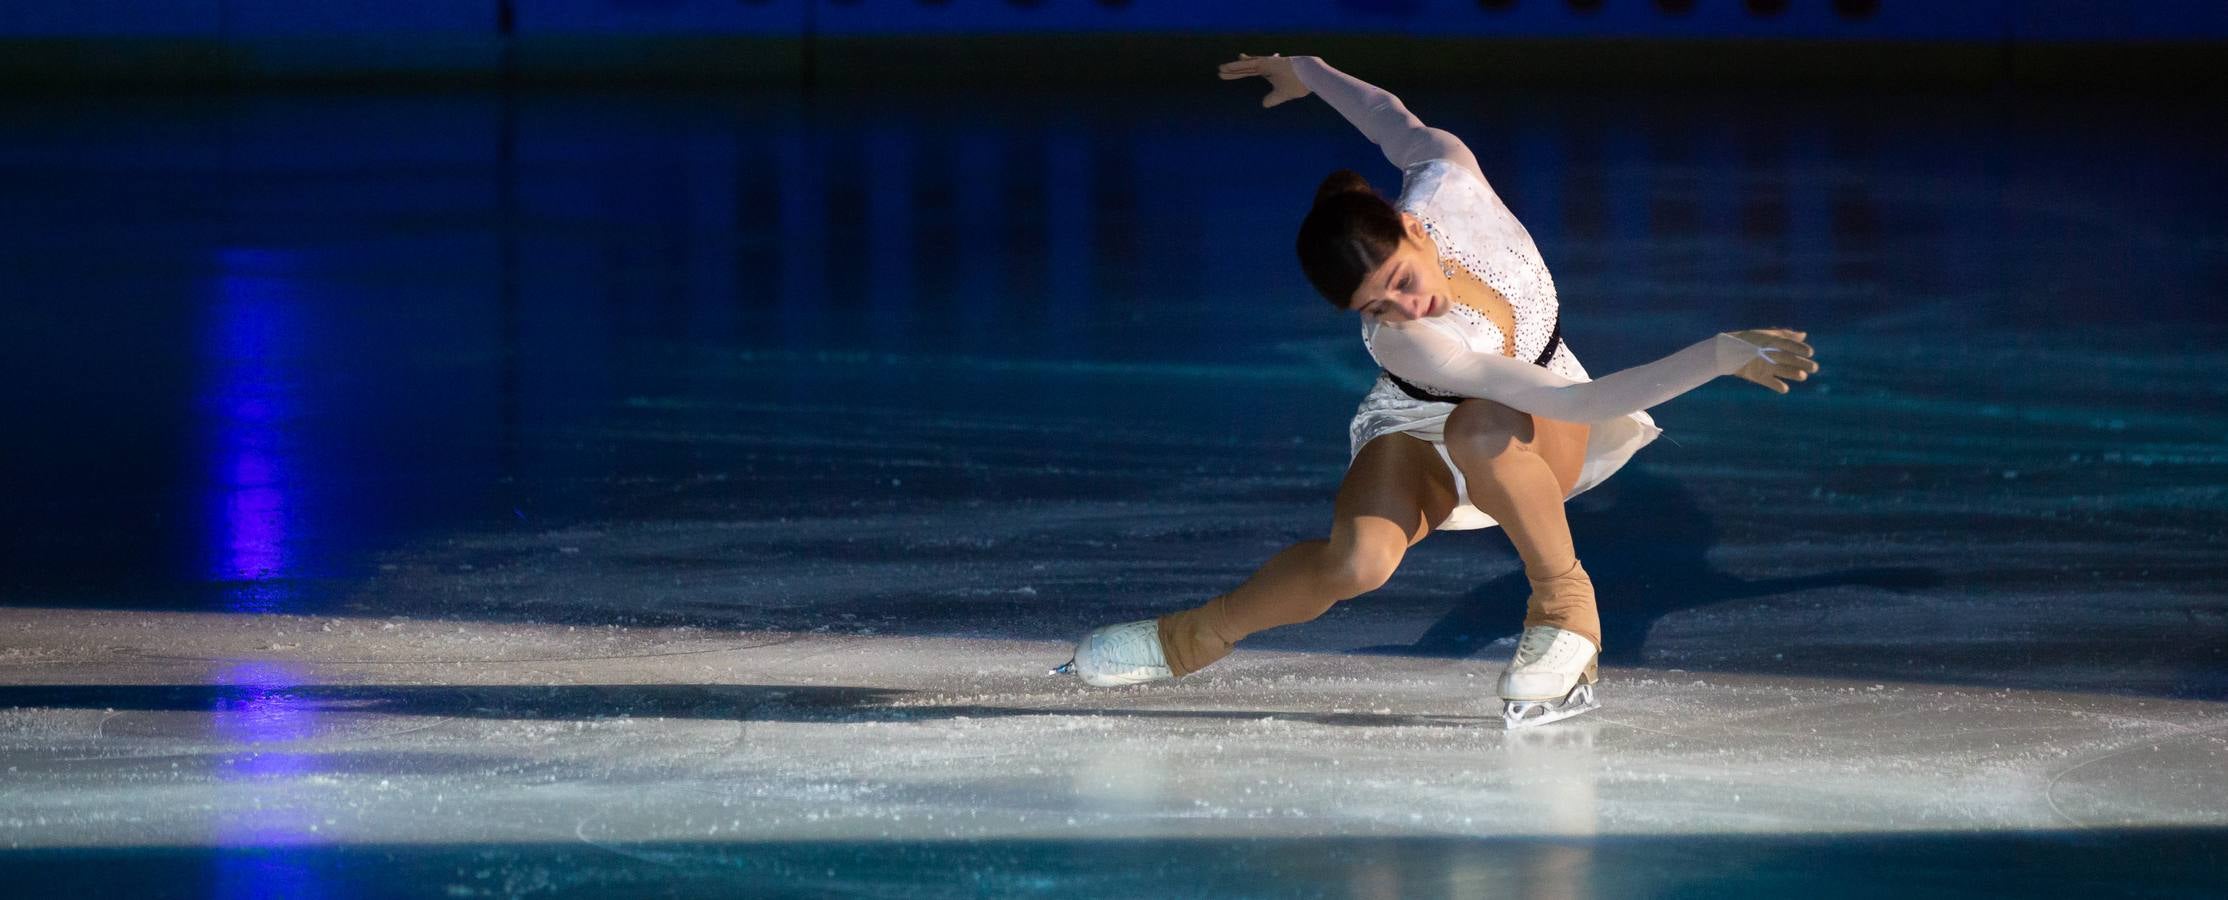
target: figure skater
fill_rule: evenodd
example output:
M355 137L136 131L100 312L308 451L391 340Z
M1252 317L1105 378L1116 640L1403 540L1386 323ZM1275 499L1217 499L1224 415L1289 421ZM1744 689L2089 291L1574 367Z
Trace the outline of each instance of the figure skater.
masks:
M1353 171L1336 171L1322 182L1297 237L1299 265L1312 286L1336 308L1359 313L1363 343L1382 370L1350 424L1350 464L1337 495L1329 539L1299 542L1276 554L1242 585L1195 608L1093 630L1078 642L1072 661L1056 669L1099 687L1180 678L1223 658L1241 639L1265 629L1313 620L1338 602L1381 587L1409 547L1432 531L1501 526L1519 555L1531 587L1522 637L1497 686L1509 728L1533 727L1593 709L1601 631L1592 584L1576 555L1562 502L1602 482L1662 432L1645 410L1726 374L1781 392L1819 370L1804 332L1768 328L1717 334L1662 359L1591 380L1562 336L1556 291L1534 242L1489 185L1471 152L1453 134L1423 125L1397 98L1313 58L1243 55L1219 68L1223 80L1262 77L1271 86L1264 108L1316 93L1375 144L1404 173L1399 200L1387 202Z

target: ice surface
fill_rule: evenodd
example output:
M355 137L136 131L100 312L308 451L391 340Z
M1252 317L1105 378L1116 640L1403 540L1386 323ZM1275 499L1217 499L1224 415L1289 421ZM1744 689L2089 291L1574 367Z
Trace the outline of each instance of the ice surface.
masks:
M11 377L0 645L0 876L135 895L602 894L936 896L1858 895L1888 877L1914 893L2218 892L2228 816L2228 359L2223 346L2219 122L2209 109L1920 98L1888 110L1771 97L1509 104L1520 134L1444 103L1556 268L1571 345L1597 374L1732 327L1807 327L1827 371L1785 398L1722 382L1655 410L1668 435L1569 512L1604 609L1603 710L1529 733L1503 733L1492 686L1522 615L1524 579L1498 532L1436 535L1415 547L1391 584L1174 683L1104 690L1045 675L1089 628L1201 603L1291 541L1322 536L1345 457L1345 421L1371 371L1346 320L1309 297L1288 260L1295 190L1367 151L1335 131L1292 130L1265 156L1255 129L1168 118L1160 102L1107 100L1086 119L1016 101L941 119L893 105L799 110L722 98L310 96L5 105L10 278L0 284Z
M0 834L11 849L218 846L380 847L543 847L574 842L662 866L719 868L730 854L861 842L954 847L1001 841L1212 841L1353 836L1476 840L2013 834L2094 829L2218 828L2228 823L2228 710L2213 702L1924 683L1616 667L1604 669L1604 710L1525 733L1500 729L1492 660L1250 650L1178 683L1100 690L1040 673L1070 649L1055 641L702 629L602 628L315 617L17 609L0 612L7 648L76 646L82 653L9 670L0 730L9 789Z

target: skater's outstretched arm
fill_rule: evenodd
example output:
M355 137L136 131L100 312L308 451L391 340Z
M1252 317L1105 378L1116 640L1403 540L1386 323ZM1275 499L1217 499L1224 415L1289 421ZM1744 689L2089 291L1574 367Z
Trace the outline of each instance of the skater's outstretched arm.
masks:
M1379 323L1371 340L1373 357L1389 372L1415 384L1463 396L1490 399L1519 410L1559 421L1599 422L1658 405L1722 375L1735 375L1785 394L1787 381L1802 381L1819 369L1803 333L1779 328L1721 333L1659 360L1612 373L1589 382L1576 382L1536 365L1508 357L1471 351L1459 338L1426 320Z
M1262 100L1264 108L1316 93L1381 149L1389 161L1400 168L1435 159L1448 159L1484 179L1473 153L1452 133L1424 125L1395 95L1346 74L1313 57L1256 57L1240 53L1239 60L1220 66L1220 76L1226 80L1260 76L1270 81L1273 91Z

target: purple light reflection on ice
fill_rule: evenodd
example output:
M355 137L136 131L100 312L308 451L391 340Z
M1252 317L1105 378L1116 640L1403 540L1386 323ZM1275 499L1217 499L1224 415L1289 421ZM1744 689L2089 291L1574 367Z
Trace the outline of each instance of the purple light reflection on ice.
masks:
M285 744L312 736L316 729L316 701L304 695L299 679L279 663L259 661L234 663L218 672L217 683L224 686L212 709L214 732L224 739L255 749L268 744ZM253 775L275 774L289 775L307 771L291 754L252 751L236 759L231 770Z
M305 356L301 310L292 280L286 274L291 262L287 255L272 251L234 248L222 252L204 347L210 378L203 405L208 414L215 492L211 505L218 538L208 570L211 578L240 583L226 605L236 612L270 612L282 609L289 596L282 578L288 574L288 471L294 467L289 430L297 425L295 377L288 367Z
M272 662L241 662L219 671L216 681L223 686L211 710L213 732L234 746L219 775L232 785L227 790L249 794L246 802L234 802L215 824L214 839L218 849L210 894L216 897L314 897L324 893L317 873L285 848L324 843L329 839L320 834L323 812L314 806L290 806L289 796L298 796L290 782L315 772L316 755L296 752L288 744L314 737L318 726L315 701L302 693L298 678L283 666Z
M289 469L297 467L288 434L298 421L290 363L305 356L298 300L285 273L287 256L269 251L235 249L222 252L205 349L210 382L203 402L212 451L210 517L216 529L208 569L210 577L236 583L226 607L238 613L278 613L288 608ZM306 860L284 848L324 842L321 809L299 803L298 780L316 771L317 755L297 751L292 744L314 737L319 727L316 702L302 692L300 678L279 662L238 662L217 672L220 689L210 711L212 732L234 746L220 773L233 797L212 827L219 848L208 892L217 897L313 897L328 893Z
M228 526L228 557L226 571L232 579L253 581L273 577L281 573L284 563L281 544L284 534L284 495L271 487L234 490L225 500L225 520ZM267 600L258 600L255 611L271 611Z

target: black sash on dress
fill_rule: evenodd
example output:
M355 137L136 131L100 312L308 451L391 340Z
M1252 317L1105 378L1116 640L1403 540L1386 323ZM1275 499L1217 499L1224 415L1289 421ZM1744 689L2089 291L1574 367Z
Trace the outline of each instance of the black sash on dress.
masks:
M1433 402L1458 403L1469 398L1463 396L1439 394L1425 390L1385 370L1385 375L1394 385L1413 398ZM1559 309L1548 339L1541 354L1533 361L1534 365L1546 367L1560 346L1561 338L1559 315Z

